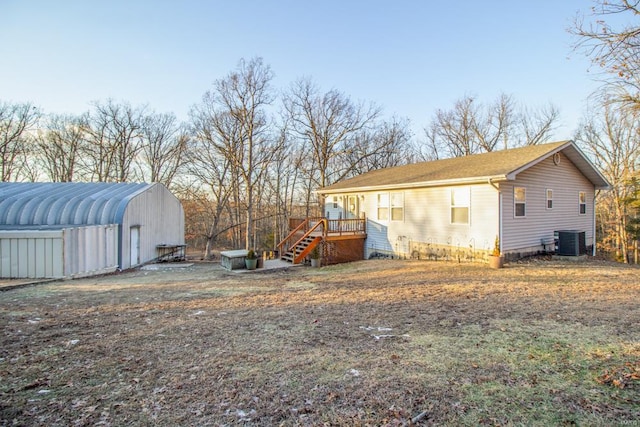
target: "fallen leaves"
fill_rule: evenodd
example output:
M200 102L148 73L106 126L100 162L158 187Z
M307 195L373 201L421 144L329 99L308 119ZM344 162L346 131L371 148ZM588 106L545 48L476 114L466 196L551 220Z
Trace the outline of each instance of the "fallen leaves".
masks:
M543 264L510 267L489 280L484 266L392 261L381 263L364 262L325 268L321 272L302 269L254 276L233 276L208 266L162 275L130 273L48 285L0 294L0 320L3 324L0 347L0 419L19 425L410 425L480 425L484 419L499 424L576 420L577 424L635 419L638 384L640 347L621 348L637 341L639 315L637 270L583 266L548 267Z
M615 367L607 370L601 375L596 378L596 381L602 384L609 385L619 389L631 388L640 390L640 360L633 362L628 362L621 366Z

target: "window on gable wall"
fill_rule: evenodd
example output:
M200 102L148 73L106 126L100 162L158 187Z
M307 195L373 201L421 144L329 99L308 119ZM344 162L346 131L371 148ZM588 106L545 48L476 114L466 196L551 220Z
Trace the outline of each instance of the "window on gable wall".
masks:
M470 189L467 187L461 187L459 188L453 188L451 191L451 224L469 224L470 196Z
M377 195L377 214L378 220L383 220L385 221L389 219L389 193L381 193Z
M526 217L526 188L522 187L514 187L514 217Z
M547 209L552 209L553 207L553 190L549 189L547 189L546 192L546 199L547 203L546 205Z
M586 192L581 191L580 193L579 191L579 214L583 215L586 214Z

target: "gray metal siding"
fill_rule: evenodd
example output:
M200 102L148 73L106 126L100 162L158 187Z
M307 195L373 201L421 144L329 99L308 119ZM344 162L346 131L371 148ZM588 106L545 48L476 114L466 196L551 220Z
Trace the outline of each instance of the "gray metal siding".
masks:
M131 226L140 226L140 260L142 264L157 257L156 248L158 244L184 244L184 214L180 201L162 184L94 183L0 183L0 232L15 229L31 229L56 227L68 229L64 239L59 238L59 253L64 253L64 264L54 268L51 264L46 264L46 277L72 276L90 271L100 271L118 266L123 269L131 267L129 252L129 231ZM43 274L39 272L25 272L25 268L35 269L30 263L28 268L22 257L42 259L43 248L39 245L22 247L25 242L5 243L5 254L20 251L21 257L6 255L2 260L6 274ZM92 225L103 225L109 228L84 229ZM115 250L116 256L115 265L111 256Z
M63 239L61 230L54 231L8 231L0 232L0 277L5 278L54 278L63 277Z
M88 225L117 223L115 218L119 204L124 200L142 190L152 186L148 184L130 183L0 183L0 225Z
M180 201L165 187L160 184L155 184L131 198L127 204L122 217L121 242L121 268L125 269L132 267L130 260L130 228L140 226L140 262L144 263L157 257L157 251L156 246L160 244L184 244L184 213Z
M554 230L575 230L586 231L586 245L593 245L593 201L595 193L594 185L575 167L568 158L561 154L561 161L557 166L550 157L518 175L516 181L499 184L503 197L503 250L515 252L542 248L541 239L552 239ZM526 217L514 217L514 187L526 187ZM579 214L579 204L578 199L580 190L586 192L587 200L587 212L583 215ZM546 209L546 189L553 189L553 209Z
M76 227L44 231L32 230L16 231L0 231L0 278L67 278L98 274L114 271L117 267L117 225L95 225L97 226Z
M118 226L114 224L110 225L102 225L82 227L77 227L64 229L63 239L64 243L64 273L65 277L75 277L95 274L99 274L116 270L118 266L117 257L117 252Z

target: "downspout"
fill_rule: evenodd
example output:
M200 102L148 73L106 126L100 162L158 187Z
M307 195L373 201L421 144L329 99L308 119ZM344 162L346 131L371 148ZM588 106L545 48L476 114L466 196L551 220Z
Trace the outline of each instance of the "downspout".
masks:
M497 190L498 194L499 209L498 212L498 237L500 244L500 248L499 248L501 255L503 252L503 237L502 239L503 233L502 225L503 210L502 193L498 185L492 182L492 178L488 178L488 184L495 188Z
M596 240L597 242L596 235L596 199L600 192L599 190L596 190L594 194L592 210L592 256L594 256L595 258L596 252Z

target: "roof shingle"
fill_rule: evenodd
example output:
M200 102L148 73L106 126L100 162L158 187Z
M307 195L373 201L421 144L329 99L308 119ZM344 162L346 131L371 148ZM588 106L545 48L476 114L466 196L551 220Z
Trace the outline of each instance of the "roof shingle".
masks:
M325 194L350 190L358 190L388 188L403 188L419 186L428 186L460 183L485 182L489 179L497 180L508 180L508 176L551 155L568 147L573 147L575 152L579 152L570 141L556 142L454 158L412 164L376 170L348 179L320 189L319 193ZM607 185L606 180L593 168L595 172L604 182L593 182L597 185Z

